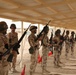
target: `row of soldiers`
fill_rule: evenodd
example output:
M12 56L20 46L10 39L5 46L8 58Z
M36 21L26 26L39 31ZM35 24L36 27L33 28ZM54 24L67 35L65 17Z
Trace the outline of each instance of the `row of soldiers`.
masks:
M74 31L72 31L70 37L69 35L69 31L68 30L66 31L65 40L66 51L65 55L67 59L68 58L69 48L71 49L71 55L73 58L74 54L74 51L76 39L76 35Z
M41 35L36 42L36 38L39 37L35 35L37 31L37 27L35 26L31 26L30 29L31 33L28 38L28 41L31 47L33 47L33 51L32 49L30 50L35 52L31 53L30 51L31 55L31 60L30 71L30 75L34 75L33 74L35 71L37 63L37 61L39 53L39 45L40 45L39 41L41 41L42 51L42 65L41 63L42 71L42 75L46 74L50 74L50 71L47 70L47 59L48 53L51 47L52 51L53 55L54 53L54 66L57 67L61 67L60 64L61 63L60 58L62 52L62 48L65 41L65 46L66 50L65 48L66 53L65 54L67 58L67 56L69 51L69 47L71 47L71 52L72 56L74 52L74 47L76 39L75 34L74 30L73 32L72 30L70 38L69 36L69 32L67 29L66 34L66 36L65 34L64 36L65 30L61 36L61 30L59 29L58 28L55 32L55 36L51 35L50 40L48 37L49 28L50 27L46 26L42 29L45 29L40 32L44 31L43 32L43 33L39 35Z
M15 24L11 24L10 28L11 30L12 31L7 34L8 25L7 24L5 21L1 21L0 24L0 75L8 75L8 73L11 69L13 71L11 72L16 72L17 70L16 69L16 65L17 53L16 49L18 49L18 47L12 47L14 44L18 42L18 34L19 33L15 32L16 26ZM13 55L13 57L12 61L10 61L8 60L9 56L10 56ZM10 51L8 50L11 49Z
M72 34L70 39L68 40L68 36L67 38L68 34L67 36L68 31L66 31L66 35L64 36L62 35L61 37L60 33L61 33L60 29L56 30L55 32L55 36L53 36L52 41L52 43L50 43L50 41L48 37L49 27L46 25L43 29L41 35L40 33L40 37L39 37L35 35L37 32L37 26L31 26L29 30L31 31L31 33L28 37L28 41L30 45L30 47L32 47L31 51L33 51L31 54L31 58L30 71L30 75L33 75L35 71L37 64L39 52L40 45L39 41L41 41L42 45L41 43L42 49L42 65L41 63L42 70L42 74L46 74L44 73L48 74L51 72L47 70L47 59L48 53L50 49L50 47L53 47L54 49L54 64L56 67L60 67L59 62L60 64L60 58L62 47L64 41L65 39L65 42L68 46L67 41L71 41L70 42L74 43L75 40L74 35L76 33L72 32L71 34ZM16 65L16 60L18 52L18 48L21 46L18 46L12 47L14 44L18 42L18 34L19 33L15 32L16 26L15 24L11 24L10 28L11 30L11 32L7 34L7 32L8 26L6 22L2 21L1 23L0 21L0 41L1 39L0 44L0 59L1 57L0 64L0 75L8 75L8 72L11 66L9 65L12 63L13 72L17 70L15 69ZM12 62L7 61L9 56L10 56L11 53L13 55L13 59ZM11 49L9 53L5 55L3 54L9 49ZM71 43L72 54L74 53L73 46L73 44L72 45ZM68 48L70 47L66 46L66 54L67 54L69 49Z
M65 46L65 55L67 60L68 58L68 54L71 48L71 54L73 58L74 53L74 49L76 40L75 32L73 31L72 30L70 37L69 35L69 31L67 29L66 33L65 33L65 29L62 35L61 34L60 35L61 31L59 28L55 33L55 35L53 39L52 40L54 44L54 63L55 67L61 67L60 64L61 63L62 63L60 60L60 58L64 44ZM65 34L64 36L64 32Z

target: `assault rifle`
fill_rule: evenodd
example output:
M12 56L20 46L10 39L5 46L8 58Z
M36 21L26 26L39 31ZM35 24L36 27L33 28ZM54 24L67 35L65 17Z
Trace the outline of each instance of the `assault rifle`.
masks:
M42 34L46 29L48 24L52 21L50 20L46 25L46 26L44 26L43 30L38 34L36 39L34 40L37 41L39 39Z
M62 45L65 39L64 38L65 30L64 30L62 35L60 36L60 40L61 40L59 44L60 45Z
M52 44L53 40L52 42L53 36L53 30L52 30L50 40L50 44Z
M41 37L43 33L46 29L48 24L49 24L51 20L44 26L44 27L40 33L38 34L36 40L35 38L35 42ZM34 48L32 47L29 48L29 53L32 54L33 54L34 50Z
M52 53L53 55L53 30L52 28L51 36L49 42L50 40L50 44L52 44L52 47L51 45L50 50Z
M15 44L11 47L4 53L1 55L1 59L3 55L4 56L5 56L11 52L9 51L13 48L15 50L17 50L18 47L19 49L19 45L23 39L26 34L28 30L31 25L31 23L28 28L26 30L22 35L21 37L16 44ZM11 53L8 58L7 60L8 62L12 62L13 56L13 54ZM18 52L19 51L17 51L17 52Z

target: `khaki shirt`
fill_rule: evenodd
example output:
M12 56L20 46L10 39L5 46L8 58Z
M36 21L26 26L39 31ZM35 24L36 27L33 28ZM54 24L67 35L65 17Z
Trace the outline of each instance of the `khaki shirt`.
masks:
M73 36L69 36L71 37L69 38L73 40L69 43L74 44L75 44L75 38Z
M39 42L34 40L36 39L36 36L35 35L31 33L28 37L28 41L30 46L35 48L38 49L39 49Z
M1 32L0 35L0 52L4 53L7 49L5 47L6 42L7 44L7 39Z
M14 32L16 33L9 32L11 33L8 33L8 38L12 40L9 42L9 44L13 45L18 42L18 33Z
M53 41L57 43L54 43L54 46L55 47L59 46L60 41L60 37L55 36L53 39Z
M65 35L65 43L67 44L71 43L69 41L69 39L70 41L69 36Z
M50 43L48 36L43 34L44 36L43 35L42 45L48 47Z
M0 34L0 52L4 53L8 50L5 48L5 44L8 44L8 40L6 36L1 33ZM8 54L1 59L3 60L0 60L0 66L1 64L3 68L4 67L8 66L7 57L8 59L9 54Z

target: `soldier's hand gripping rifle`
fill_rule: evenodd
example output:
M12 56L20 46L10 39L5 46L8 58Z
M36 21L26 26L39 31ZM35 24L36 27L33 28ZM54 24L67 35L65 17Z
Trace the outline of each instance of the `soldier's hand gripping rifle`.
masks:
M10 50L13 48L15 51L16 49L16 53L17 51L18 53L17 48L19 48L21 42L26 34L28 30L31 25L31 23L28 28L26 30L22 35L21 37L16 44L15 44L11 47L4 53L3 52L2 56L6 56L9 52L10 54ZM8 58L7 60L8 62L12 62L13 56L13 54L11 53Z
M36 39L34 40L37 41L45 30L46 30L47 26L51 21L51 19L44 27L42 31L38 34Z
M44 27L41 32L37 35L37 39L36 37L35 42L41 37L43 32L46 30L47 26L50 22L51 20L44 26ZM34 50L34 48L32 47L29 48L29 53L32 54L33 54Z

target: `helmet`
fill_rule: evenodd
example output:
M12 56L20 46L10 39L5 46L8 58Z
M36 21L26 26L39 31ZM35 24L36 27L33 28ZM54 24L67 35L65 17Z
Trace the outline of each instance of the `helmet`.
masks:
M74 30L73 32L72 30L71 34L75 34Z
M56 30L57 33L61 33L61 30L59 29Z
M1 21L0 24L0 31L4 31L4 30L8 29L7 23L5 21Z
M49 29L50 28L46 25L43 29L44 33L48 33Z
M16 25L15 24L11 24L10 29L12 28L12 27L16 29Z
M30 29L30 31L34 29L37 29L37 26L31 26Z
M55 35L57 35L59 33L60 35L61 31L62 30L58 29L55 31Z
M69 30L68 31L67 29L66 34L69 34Z

